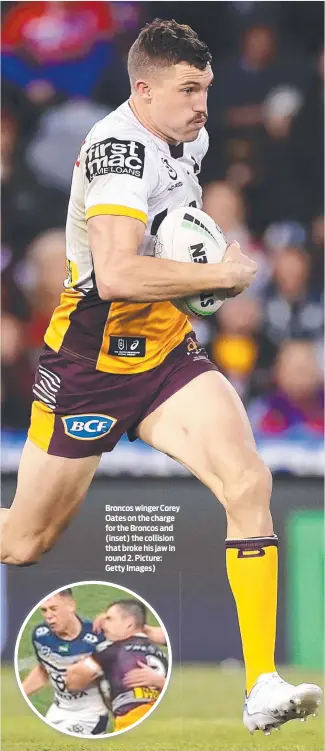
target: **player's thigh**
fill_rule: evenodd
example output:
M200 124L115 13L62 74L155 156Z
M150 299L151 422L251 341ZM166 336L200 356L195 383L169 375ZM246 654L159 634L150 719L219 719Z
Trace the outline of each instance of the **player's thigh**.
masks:
M183 464L212 490L222 503L224 501L224 493L230 485L240 482L244 474L255 471L261 465L252 431L244 406L235 390L225 377L217 371L209 371L199 375L174 394L139 424L137 431L139 437L153 447L169 455Z
M41 537L45 547L52 542L76 512L88 489L99 462L100 456L94 456L73 459L54 456L46 453L27 439L22 455L19 468L16 493L4 527L5 536L14 539Z

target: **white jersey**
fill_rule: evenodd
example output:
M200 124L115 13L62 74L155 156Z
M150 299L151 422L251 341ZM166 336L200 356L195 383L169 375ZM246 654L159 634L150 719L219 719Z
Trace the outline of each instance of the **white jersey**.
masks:
M91 712L95 715L107 715L107 709L97 686L93 684L81 691L70 691L66 688L65 677L68 666L74 663L84 656L92 654L98 643L102 641L102 637L93 632L91 621L79 619L81 626L80 634L75 639L65 640L56 635L45 623L38 625L34 630L32 637L32 642L38 662L45 668L53 689L56 706L61 709L80 713L85 712L88 716Z
M100 370L119 373L138 372L157 366L173 348L182 341L191 328L186 316L168 302L148 304L133 304L102 301L98 296L86 221L93 216L109 214L129 216L141 220L146 226L144 239L138 250L139 255L153 255L155 238L160 224L169 211L182 206L195 206L200 208L202 204L202 192L198 180L202 160L208 148L208 136L204 127L194 142L172 146L147 130L138 120L126 102L93 127L84 142L74 168L66 229L68 278L65 282L66 293L62 295L61 304L55 311L45 338L46 344L56 351L62 350L79 359L83 357ZM130 352L121 357L111 345L111 337L140 338L146 340L138 353Z

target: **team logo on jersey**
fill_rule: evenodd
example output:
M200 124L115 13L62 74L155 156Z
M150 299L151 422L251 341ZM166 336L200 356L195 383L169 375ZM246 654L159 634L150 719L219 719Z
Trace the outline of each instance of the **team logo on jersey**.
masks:
M169 175L172 180L176 180L177 178L177 173L175 169L170 165L167 159L168 158L162 158L162 161L166 167Z
M48 646L40 646L40 649L39 647L38 652L41 657L45 657L49 655L51 652L51 648Z
M133 140L121 140L114 138L110 138L94 144L88 149L85 162L86 176L90 183L96 176L101 176L109 174L124 174L139 178L143 177L145 154L145 148L143 144Z
M72 438L79 440L96 440L108 434L117 421L117 419L103 414L89 414L87 415L77 415L62 417L65 433Z

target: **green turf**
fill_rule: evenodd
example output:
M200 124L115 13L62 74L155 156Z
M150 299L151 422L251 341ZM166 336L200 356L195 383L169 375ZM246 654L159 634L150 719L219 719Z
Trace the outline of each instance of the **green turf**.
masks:
M72 738L50 728L33 714L19 692L12 669L8 667L3 670L2 696L3 700L2 751L90 751L107 751L110 747L114 751L324 751L323 721L321 717L311 718L304 724L298 721L290 722L277 733L272 733L271 737L265 737L261 732L250 736L243 726L241 720L244 678L241 670L227 670L214 666L185 666L181 669L175 666L167 693L153 714L138 727L122 735L101 740L85 740ZM321 682L323 676L311 672L305 673L300 670L285 668L281 672L284 677L295 682L310 681Z
M82 617L87 617L92 619L100 612L107 608L109 604L117 600L124 599L134 599L134 596L120 589L104 585L98 585L88 584L73 588L73 594L76 601L78 614ZM34 652L31 641L32 632L35 626L44 620L41 612L39 609L32 615L25 628L20 641L18 656L19 663L27 658L34 659ZM53 699L53 694L50 685L29 698L35 707L41 714L45 714ZM147 618L148 625L158 625L158 622L152 613L148 609ZM26 669L20 670L20 677L23 680L33 665L31 663ZM36 657L33 664L37 664Z

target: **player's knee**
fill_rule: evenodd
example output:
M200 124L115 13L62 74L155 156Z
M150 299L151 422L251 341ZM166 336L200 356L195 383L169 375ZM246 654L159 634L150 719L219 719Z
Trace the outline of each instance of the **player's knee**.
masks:
M227 509L240 509L268 507L270 502L272 487L272 476L269 470L258 456L253 465L247 467L235 477L224 483L224 495Z

